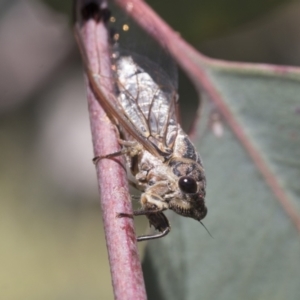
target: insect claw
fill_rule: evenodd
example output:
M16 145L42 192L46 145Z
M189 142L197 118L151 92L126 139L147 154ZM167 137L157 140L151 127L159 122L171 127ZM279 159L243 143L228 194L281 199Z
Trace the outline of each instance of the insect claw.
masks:
M120 151L115 152L102 156L97 156L92 159L93 163L96 165L101 159L108 158L112 158L123 155L124 153L124 151L122 150Z
M157 239L165 236L170 232L171 228L170 226L168 227L167 227L161 232L156 234L150 235L144 235L137 237L137 242L145 241L150 240Z
M117 213L116 217L119 218L127 217L133 219L133 214L123 213Z
M101 161L101 157L99 156L97 156L92 159L92 160L95 165L99 162L100 159Z

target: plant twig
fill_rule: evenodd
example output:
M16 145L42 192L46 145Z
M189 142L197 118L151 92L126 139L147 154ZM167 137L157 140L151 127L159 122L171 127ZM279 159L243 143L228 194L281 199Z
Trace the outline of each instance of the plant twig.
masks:
M133 220L129 218L118 218L116 214L121 213L132 214L131 200L129 194L126 173L123 167L125 161L121 156L113 159L101 159L96 166L106 240L115 299L146 299L146 296L142 271L137 249L136 237L133 224ZM103 1L97 1L77 0L75 10L78 29L89 65L90 71L99 75L105 82L101 87L101 91L105 96L112 92L112 85L108 80L111 76L110 72L111 68L107 29L104 23L101 10L105 4ZM104 111L99 104L93 90L87 81L87 94L91 128L94 151L94 156L101 156L119 151L120 148L114 127Z

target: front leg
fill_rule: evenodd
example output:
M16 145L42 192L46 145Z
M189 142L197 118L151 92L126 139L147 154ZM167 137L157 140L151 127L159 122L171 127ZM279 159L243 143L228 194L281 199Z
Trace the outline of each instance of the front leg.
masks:
M151 224L155 229L159 231L159 233L148 235L144 235L137 237L137 242L150 240L155 239L157 239L165 236L170 232L171 228L171 227L167 218L162 212L158 212L156 213L148 214L146 215L149 221L151 227Z
M147 215L145 216L147 216L151 214L155 214L163 211L161 209L156 207L155 205L151 205L146 208L146 207L138 209L133 211L133 214L123 213L118 213L117 216L119 218L125 217L132 218L135 216Z
M156 205L148 203L144 204L142 208L133 212L133 214L120 213L116 216L119 217L128 217L133 218L133 216L137 216L144 215L148 218L150 225L154 227L155 229L159 231L159 233L148 235L144 235L137 237L137 242L160 238L165 236L170 232L171 228L171 227L167 218L163 213L162 211L166 209L162 206L158 207Z
M101 156L97 156L93 158L93 163L96 164L102 159L107 158L112 158L123 155L128 155L131 157L138 155L141 151L143 149L141 145L138 143L134 141L126 141L119 138L118 139L119 144L123 146L123 148L119 151L115 152L105 155Z

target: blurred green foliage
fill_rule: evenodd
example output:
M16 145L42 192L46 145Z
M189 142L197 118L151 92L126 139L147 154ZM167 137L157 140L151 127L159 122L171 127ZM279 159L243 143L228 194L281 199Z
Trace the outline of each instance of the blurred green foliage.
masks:
M292 0L254 0L250 1L230 0L186 0L183 2L179 0L150 0L146 2L168 23L176 30L178 30L191 44L196 44L207 38L219 36L232 29L245 24L262 16L280 5L289 3ZM44 2L54 9L70 16L72 9L72 1L44 0Z
M248 68L208 63L206 69L207 79L217 91L221 100L233 116L229 119L237 122L235 128L244 132L246 141L252 146L261 160L260 167L270 172L268 176L262 173L254 162L245 146L228 125L228 119L212 108L212 101L203 101L201 118L195 129L195 145L202 156L206 170L207 186L206 202L208 209L208 215L203 221L214 237L212 240L200 224L190 219L185 219L171 212L168 214L172 230L169 235L148 245L144 262L144 271L149 299L221 300L244 299L282 299L297 300L300 296L300 269L298 263L300 259L299 221L300 211L300 190L299 186L300 168L299 162L300 152L300 67L288 71L277 68L264 69L257 67ZM274 191L274 181L278 183L285 198L285 202ZM194 66L203 67L203 62L194 55L193 60ZM272 179L273 189L269 188Z

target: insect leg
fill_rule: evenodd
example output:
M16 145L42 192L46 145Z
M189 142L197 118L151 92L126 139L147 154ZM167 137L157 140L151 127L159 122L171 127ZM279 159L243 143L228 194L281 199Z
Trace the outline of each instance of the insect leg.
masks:
M133 148L137 147L137 142L135 141L128 141L120 139L118 139L119 144L124 146L125 147L129 148Z
M126 217L133 218L133 216L137 216L146 215L146 216L152 214L158 213L161 212L161 209L157 208L155 208L152 210L141 208L142 209L135 210L134 209L133 214L123 213L118 213L117 216L119 218Z
M167 218L162 212L161 209L152 206L152 209L147 209L143 208L135 211L131 214L122 213L118 214L118 217L128 217L133 218L133 216L146 215L149 221L151 227L151 224L155 229L159 231L159 233L154 234L144 235L137 237L137 242L149 240L156 239L166 236L170 231L171 227Z
M148 235L144 235L137 237L137 240L138 242L150 240L157 239L165 236L170 232L171 228L169 225L168 227L167 227L161 232L156 234Z
M122 150L115 152L102 156L98 156L94 157L92 161L93 161L94 164L96 164L102 159L107 158L111 158L123 155L127 153L127 149L125 148L122 149Z
M155 229L159 231L159 233L147 235L144 235L137 237L137 241L143 241L155 239L160 238L165 236L170 232L171 228L171 227L167 218L162 212L156 212L158 213L154 213L148 214L146 215L149 221L151 227L151 224Z
M102 156L97 156L93 158L94 165L95 164L97 164L101 159L106 158L111 158L127 154L128 155L132 157L138 155L142 149L142 146L136 142L134 141L126 141L118 138L118 143L124 147L119 151L115 152Z

